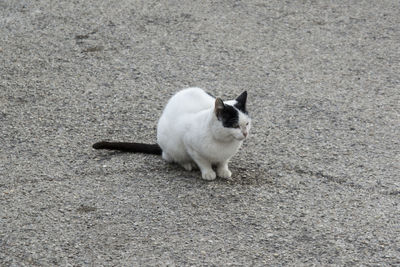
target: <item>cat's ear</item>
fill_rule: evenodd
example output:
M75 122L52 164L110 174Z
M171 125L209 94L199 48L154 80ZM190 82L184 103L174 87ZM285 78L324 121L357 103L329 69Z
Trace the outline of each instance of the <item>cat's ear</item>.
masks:
M246 113L246 105L247 95L247 91L245 91L242 93L235 99L237 102L234 106L243 112Z
M224 111L225 106L221 98L217 97L215 101L215 106L214 110L215 114L217 117L218 119L222 114L223 109Z

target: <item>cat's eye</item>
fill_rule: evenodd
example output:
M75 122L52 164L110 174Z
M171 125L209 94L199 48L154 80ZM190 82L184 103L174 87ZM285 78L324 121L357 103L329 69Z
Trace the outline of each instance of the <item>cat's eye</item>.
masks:
M249 122L247 122L246 125L247 127L249 124Z

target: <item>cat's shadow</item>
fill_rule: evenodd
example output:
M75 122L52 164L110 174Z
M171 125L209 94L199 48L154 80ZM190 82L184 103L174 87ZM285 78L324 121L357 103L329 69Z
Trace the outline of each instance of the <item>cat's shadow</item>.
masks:
M190 171L184 170L179 164L175 163L168 163L163 160L159 157L153 155L139 154L133 154L129 152L119 151L103 151L95 156L94 158L97 162L102 163L111 161L111 160L119 157L123 157L127 155L135 155L146 158L151 158L155 161L150 163L146 167L146 172L155 174L158 173L163 173L166 178L176 181L178 180L182 182L194 184L204 185L212 183L217 184L226 184L230 185L247 183L242 180L247 178L239 174L244 172L246 168L231 168L232 172L237 175L234 177L229 179L217 177L214 181L208 181L201 178L201 174L200 169L196 166Z

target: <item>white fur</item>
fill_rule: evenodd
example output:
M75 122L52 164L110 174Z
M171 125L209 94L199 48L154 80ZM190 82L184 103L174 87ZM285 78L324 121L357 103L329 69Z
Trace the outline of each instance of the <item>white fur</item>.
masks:
M249 132L250 128L250 118L245 114L239 111L239 128L225 128L217 118L214 111L215 99L199 88L189 88L178 92L169 100L159 120L157 130L157 141L163 152L162 156L166 161L179 163L187 170L191 170L195 163L200 169L202 174L202 178L206 180L214 180L217 176L225 178L231 178L231 173L228 168L229 159L236 153ZM223 103L232 105L236 103L236 100L231 100ZM217 173L212 169L212 165L217 165Z

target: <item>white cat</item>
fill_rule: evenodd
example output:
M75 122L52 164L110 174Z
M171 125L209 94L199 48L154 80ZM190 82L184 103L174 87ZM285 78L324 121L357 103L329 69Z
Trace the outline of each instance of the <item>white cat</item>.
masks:
M198 165L204 180L213 180L218 176L227 179L231 177L231 172L228 167L228 162L241 146L244 139L248 136L251 125L251 120L246 110L247 91L244 92L234 100L223 102L219 97L215 98L198 88L189 88L178 92L169 100L159 120L157 130L157 144L149 145L149 144L114 142L100 142L93 145L94 149L113 149L131 152L137 152L155 154L162 154L162 158L168 162L180 163L188 172ZM214 164L216 168L216 174L213 168Z

